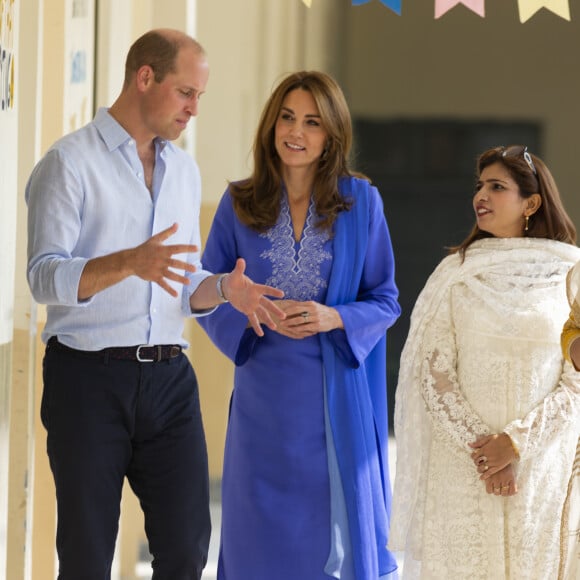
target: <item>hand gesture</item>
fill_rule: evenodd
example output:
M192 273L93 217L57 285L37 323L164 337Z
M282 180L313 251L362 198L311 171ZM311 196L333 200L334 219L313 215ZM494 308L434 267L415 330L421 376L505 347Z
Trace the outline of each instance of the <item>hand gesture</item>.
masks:
M153 236L145 242L137 247L94 258L88 261L83 270L79 284L78 293L79 300L85 300L133 275L137 276L147 281L156 283L172 296L177 297L178 293L168 282L169 280L186 285L190 279L174 270L195 271L195 266L187 262L173 258L174 254L197 252L198 248L194 245L181 244L171 245L166 245L162 243L177 231L178 225L174 223L171 227Z
M277 306L278 302L273 302L265 296L280 298L284 296L283 291L270 286L254 283L249 277L244 274L246 265L244 258L238 258L234 270L224 278L223 286L225 295L234 308L247 315L250 324L258 336L264 336L261 322L274 331L276 327L273 317L277 320L283 320L286 314Z
M132 266L134 274L146 281L155 282L173 297L177 297L179 293L168 283L168 279L184 285L189 284L189 279L174 270L181 270L189 272L195 272L195 266L185 261L173 258L175 254L193 253L198 251L197 246L186 244L163 245L163 243L177 231L179 225L175 224L153 236L145 242L132 250Z

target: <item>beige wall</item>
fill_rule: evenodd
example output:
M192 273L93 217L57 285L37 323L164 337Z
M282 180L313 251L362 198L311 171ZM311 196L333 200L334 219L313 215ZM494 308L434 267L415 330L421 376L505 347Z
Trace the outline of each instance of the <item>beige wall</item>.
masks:
M580 14L573 14L574 20L569 22L543 9L524 24L520 24L516 0L486 3L486 19L481 18L460 4L438 20L433 19L433 2L404 2L402 16L398 16L377 2L346 9L347 28L342 59L346 64L343 79L354 115L383 118L411 117L533 120L543 123L545 141L544 158L553 172L571 214L580 227L580 200L577 192L580 182L580 165L577 160L577 137L580 124L580 76L577 61L580 50Z
M202 171L205 204L216 206L228 182L246 176L251 166L251 148L255 130L262 107L274 86L286 73L305 68L319 68L334 73L340 68L334 55L340 43L341 11L336 9L337 0L315 0L310 10L299 0L212 0L198 2L197 37L207 50L211 69L206 95L202 97L197 136L197 158Z

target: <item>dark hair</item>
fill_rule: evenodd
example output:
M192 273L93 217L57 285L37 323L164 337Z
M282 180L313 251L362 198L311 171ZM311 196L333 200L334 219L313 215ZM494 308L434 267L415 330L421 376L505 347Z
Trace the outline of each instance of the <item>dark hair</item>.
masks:
M168 73L175 72L177 55L182 48L189 45L194 47L201 54L205 54L201 45L194 39L180 31L167 29L152 30L144 34L135 41L130 48L126 58L124 86L127 86L135 73L143 66L148 65L153 71L156 83L162 82Z
M336 81L327 74L316 71L300 71L289 75L283 79L275 89L266 103L256 133L253 149L254 166L251 176L243 181L229 184L236 214L242 223L258 231L264 231L274 226L278 218L283 185L282 181L280 160L275 148L275 126L285 98L291 92L297 89L308 91L315 101L321 120L321 124L328 136L324 152L320 159L313 186L313 195L317 214L322 217L317 227L330 229L339 212L350 209L352 202L342 197L338 190L338 177L353 175L365 177L349 170L347 159L352 145L352 125L350 113L343 93Z
M477 180L486 167L496 163L502 164L519 187L521 197L525 199L536 193L541 196L541 205L534 214L530 216L528 230L523 232L526 237L544 238L571 244L576 244L576 229L571 219L564 208L556 183L551 173L543 161L535 155L529 153L532 165L527 162L523 154L526 148L522 146L511 146L488 149L480 155L477 161ZM457 246L450 248L450 253L460 252L463 256L467 248L476 240L488 237L494 237L489 233L483 231L475 224L466 239ZM523 153L518 155L504 155L505 152L513 149L518 149ZM535 174L532 168L536 170Z

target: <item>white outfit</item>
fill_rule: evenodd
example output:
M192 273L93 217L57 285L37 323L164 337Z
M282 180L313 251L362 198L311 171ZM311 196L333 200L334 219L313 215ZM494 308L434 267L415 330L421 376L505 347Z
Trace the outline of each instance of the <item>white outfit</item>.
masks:
M487 238L471 244L463 262L458 254L446 257L431 275L414 308L409 335L402 354L395 412L395 433L397 441L397 461L389 549L405 552L402 578L443 580L544 580L557 577L560 557L560 521L578 438L580 418L580 374L568 363L564 363L560 346L560 333L570 310L566 298L566 274L580 256L578 247L554 241L526 238ZM519 493L510 497L488 495L471 459L469 444L482 435L503 432L509 434L521 454L515 466Z
M567 495L562 514L562 544L560 568L558 580L580 580L580 440L579 438L572 473L568 486ZM580 263L577 263L568 274L567 286L568 300L573 313L576 325L578 325L580 312Z
M580 440L579 440L574 463L573 472L568 485L567 496L563 509L562 522L562 555L558 579L561 580L580 580Z

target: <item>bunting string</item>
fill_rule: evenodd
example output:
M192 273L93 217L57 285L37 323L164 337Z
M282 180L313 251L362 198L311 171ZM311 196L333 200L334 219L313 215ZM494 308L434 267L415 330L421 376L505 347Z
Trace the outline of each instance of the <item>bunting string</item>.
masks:
M520 22L524 23L528 20L543 8L566 20L571 21L569 2L571 0L517 0L519 12ZM456 6L461 4L481 17L485 18L485 0L434 0L435 6L434 15L436 20L441 17ZM402 0L352 0L352 5L359 6L375 1L379 2L392 11L399 15L402 15ZM313 0L302 0L305 5L310 8L312 5Z

